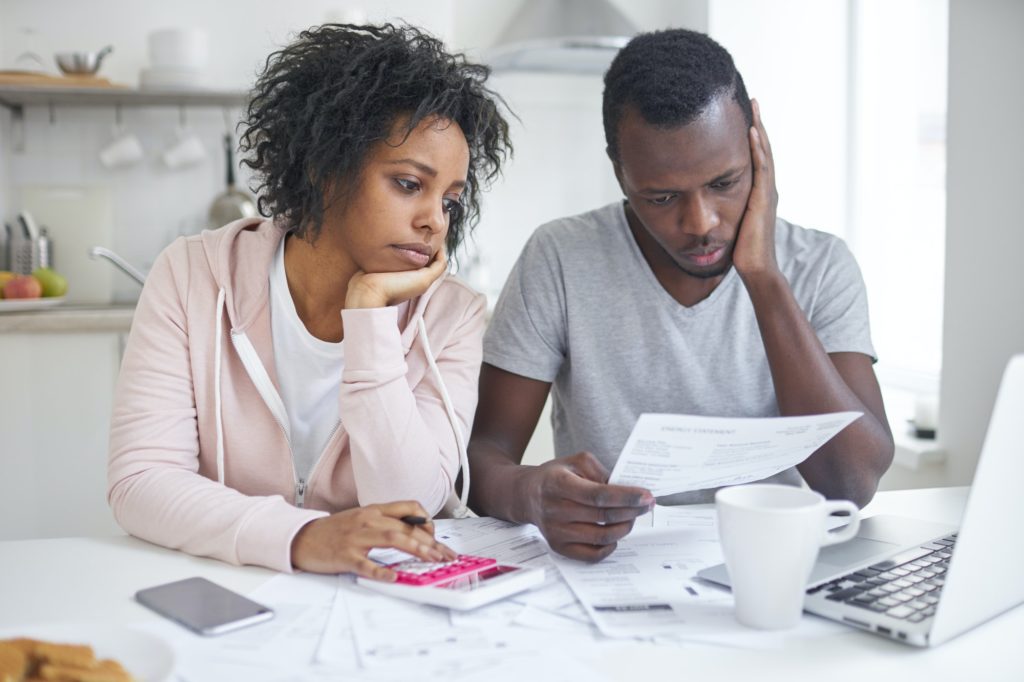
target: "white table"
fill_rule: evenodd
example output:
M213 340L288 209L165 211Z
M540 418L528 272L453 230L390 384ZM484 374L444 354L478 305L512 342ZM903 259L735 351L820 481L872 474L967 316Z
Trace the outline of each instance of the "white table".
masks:
M632 682L645 677L672 675L690 680L713 675L722 680L738 678L793 680L818 676L832 680L924 679L929 680L1024 680L1024 608L1018 607L936 649L920 650L851 629L838 635L800 643L782 650L744 650L694 644L681 648L635 644L635 656L630 644L609 647L607 659L596 663L615 678ZM138 589L199 574L244 594L275 575L269 570L250 567L238 567L161 548L130 537L119 537L0 541L0 627L59 622L138 623L155 617L131 599ZM967 488L880 492L865 513L893 513L953 524L958 522L966 500Z

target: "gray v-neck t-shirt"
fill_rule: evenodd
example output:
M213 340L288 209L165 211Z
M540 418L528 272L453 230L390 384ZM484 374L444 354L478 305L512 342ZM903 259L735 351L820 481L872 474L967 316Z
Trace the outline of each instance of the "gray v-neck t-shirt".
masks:
M628 228L622 201L596 210L544 224L531 236L505 284L484 339L484 363L530 378L552 383L552 420L556 457L589 450L611 470L639 414L647 412L733 417L767 417L779 415L772 379L751 300L733 267L709 296L690 308L681 305L660 285ZM876 359L870 336L866 293L860 271L844 241L832 235L776 220L776 256L781 269L827 353L858 352ZM662 504L713 502L713 489L659 498ZM799 485L799 472L792 468L769 480Z

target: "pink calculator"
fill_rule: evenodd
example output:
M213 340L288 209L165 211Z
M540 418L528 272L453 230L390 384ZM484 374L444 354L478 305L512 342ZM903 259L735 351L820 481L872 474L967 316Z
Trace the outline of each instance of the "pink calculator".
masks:
M494 565L498 562L492 558L481 557L469 555L460 555L452 562L428 562L415 559L411 559L389 565L397 574L397 583L402 584L420 586L428 586L452 580L458 577L476 573Z
M356 582L365 588L396 597L433 606L444 607L459 610L470 610L505 598L545 583L545 569L502 563L490 558L467 555L460 555L455 561L433 563L412 559L388 565L398 573L397 582L389 582L357 577Z

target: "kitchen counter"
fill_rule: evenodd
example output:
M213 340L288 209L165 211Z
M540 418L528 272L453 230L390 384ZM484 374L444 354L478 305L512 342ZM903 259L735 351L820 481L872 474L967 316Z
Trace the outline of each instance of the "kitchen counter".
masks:
M63 305L47 309L32 311L0 313L0 333L57 333L110 332L125 333L129 331L134 312L134 304L115 304L113 305Z

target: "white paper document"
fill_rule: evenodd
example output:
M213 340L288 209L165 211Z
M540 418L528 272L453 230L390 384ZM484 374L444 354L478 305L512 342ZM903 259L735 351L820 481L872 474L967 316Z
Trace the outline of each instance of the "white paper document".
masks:
M742 626L735 620L732 593L694 579L698 570L722 562L722 553L718 538L716 513L712 507L657 507L653 510L651 526L638 528L620 542L615 552L599 563L590 564L561 557L555 559L558 568L601 632L610 637L650 638L662 643L699 642L742 648L779 648L790 638L807 638L847 631L843 626L811 617L804 618L796 629L786 632L764 632Z
M860 416L861 412L843 412L817 415L769 418L729 418L663 414L641 414L612 471L609 482L614 484L643 487L658 496L758 481L797 465Z
M517 682L552 675L552 679L575 679L576 674L595 681L607 679L584 662L596 657L600 643L588 632L559 632L559 646L552 648L550 632L516 626L493 611L491 619L453 619L446 609L418 604L377 594L355 584L350 576L338 576L337 592L316 658L322 667L336 674L335 679L355 679L376 682L404 682L417 679L473 682L484 679L495 682Z
M595 565L561 557L555 559L556 565L601 632L611 637L650 637L662 634L706 633L723 628L734 630L731 595L696 583L692 579L699 569L722 561L713 510L703 510L677 519L672 526L637 528L621 541L613 554Z

